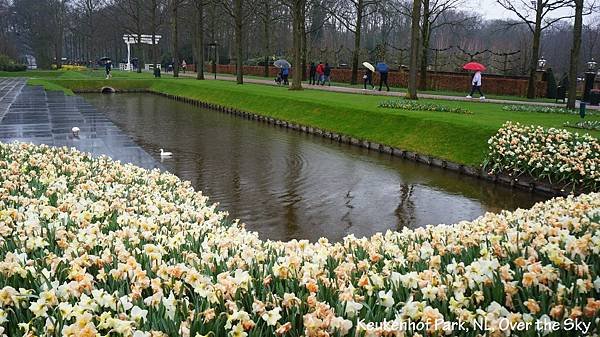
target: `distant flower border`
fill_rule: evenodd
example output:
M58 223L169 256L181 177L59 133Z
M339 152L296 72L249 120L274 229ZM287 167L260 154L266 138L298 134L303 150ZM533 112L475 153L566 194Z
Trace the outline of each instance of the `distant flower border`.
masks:
M504 105L502 108L503 111L524 112L546 113L559 114L579 114L579 110L573 110L565 108L539 105L534 105L518 104L516 105ZM588 110L586 113L588 115L595 115L596 113Z
M587 134L582 135L562 129L551 128L547 129L539 126L526 126L512 122L506 122L488 142L489 146L489 151L483 167L492 173L505 173L517 176L524 174L553 183L570 187L574 189L581 188L594 191L600 188L600 143L598 139Z
M397 99L395 100L391 100L383 101L379 103L379 107L384 108L400 109L404 110L417 111L427 111L446 112L462 114L472 114L472 112L466 109L462 108L453 108L438 104L417 102L415 101L403 99Z
M589 130L595 130L600 131L600 121L596 121L587 120L583 121L580 121L576 123L567 122L563 124L566 127L575 128Z

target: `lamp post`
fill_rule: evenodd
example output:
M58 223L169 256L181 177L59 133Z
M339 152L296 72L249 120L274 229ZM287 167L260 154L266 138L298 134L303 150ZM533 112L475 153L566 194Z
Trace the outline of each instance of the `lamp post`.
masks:
M595 77L596 77L596 69L597 63L593 58L588 62L587 63L587 69L585 75L584 91L583 96L583 101L585 102L589 102L590 94L591 90L593 89Z
M207 45L212 48L213 48L213 62L212 66L215 80L217 79L217 68L216 64L217 60L217 51L218 43L215 41L212 42Z
M543 55L537 62L539 72L540 71L544 71L546 66L547 62L544 58Z

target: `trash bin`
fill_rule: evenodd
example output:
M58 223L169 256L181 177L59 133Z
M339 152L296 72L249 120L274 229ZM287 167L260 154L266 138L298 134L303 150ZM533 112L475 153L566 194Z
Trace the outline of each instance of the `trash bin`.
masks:
M582 101L581 103L580 101L580 110L579 112L580 116L582 119L585 118L586 110L586 103Z

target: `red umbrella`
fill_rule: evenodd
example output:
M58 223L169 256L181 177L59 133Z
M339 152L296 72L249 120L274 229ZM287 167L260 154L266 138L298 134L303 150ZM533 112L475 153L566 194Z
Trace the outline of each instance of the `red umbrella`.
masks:
M479 63L475 62L469 62L463 66L463 69L473 71L485 71L486 69L487 68L483 65Z

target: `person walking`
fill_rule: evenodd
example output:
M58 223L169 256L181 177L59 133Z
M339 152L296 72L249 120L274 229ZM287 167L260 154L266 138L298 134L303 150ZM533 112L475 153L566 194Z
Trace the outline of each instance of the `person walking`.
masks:
M309 74L309 84L313 84L312 85L316 84L316 66L314 62L312 62L310 63Z
M475 92L476 91L478 92L480 96L480 100L485 100L485 97L481 90L482 80L482 78L481 71L476 71L472 79L472 88L470 94L465 97L471 99Z
M184 73L186 72L187 64L185 60L185 58L182 62L181 67L182 65L182 72Z
M316 69L317 76L317 85L324 83L324 66L321 61L319 63Z
M390 89L388 83L388 77L389 69L386 64L380 63L379 65L378 63L378 68L380 75L379 87L379 91L383 90L382 89L382 86L384 83L389 93Z
M324 69L324 74L323 85L325 84L325 80L326 82L327 80L328 86L331 86L330 80L331 74L331 68L330 66L326 61Z
M372 82L373 71L371 69L367 68L366 68L364 76L363 74L364 86L364 90L368 89L367 88L367 84L369 84L371 86L371 90L374 90L374 86Z
M112 66L111 61L109 60L105 62L105 65L106 79L108 79L112 78L111 70Z
M282 76L283 84L285 85L289 85L289 81L288 80L289 76L289 72L290 68L283 68L282 71Z

